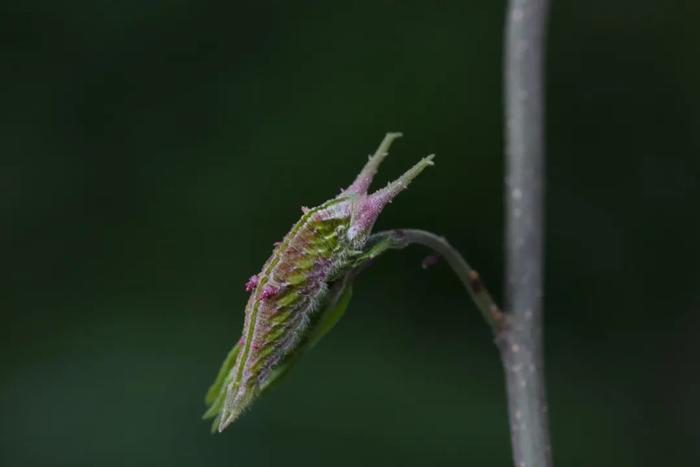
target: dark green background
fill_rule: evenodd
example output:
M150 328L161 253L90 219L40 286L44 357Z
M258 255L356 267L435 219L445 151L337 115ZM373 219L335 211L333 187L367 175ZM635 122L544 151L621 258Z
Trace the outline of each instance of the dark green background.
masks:
M211 436L201 417L202 395L241 329L246 295L242 286L300 214L299 207L323 202L348 183L388 130L405 132L380 174L380 185L428 153L437 152L437 163L387 209L376 227L421 227L445 235L477 266L498 297L502 289L502 136L501 55L504 3L491 0L326 2L85 1L3 1L0 8L0 456L1 466L257 466L510 465L510 453L502 376L495 348L474 306L443 263L423 272L421 248L389 254L360 278L346 319L295 370L285 383L258 402L252 411L222 435ZM699 215L700 189L700 3L691 1L553 1L548 71L547 371L555 457L560 466L692 466L700 464L700 371Z

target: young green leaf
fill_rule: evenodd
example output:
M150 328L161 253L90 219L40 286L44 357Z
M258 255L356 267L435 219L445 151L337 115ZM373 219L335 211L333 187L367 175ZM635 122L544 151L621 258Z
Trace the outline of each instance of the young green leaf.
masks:
M303 216L277 245L259 273L252 276L245 286L251 295L246 306L243 335L228 356L207 396L209 408L204 417L213 417L217 429L221 431L232 422L266 389L291 367L298 358L332 328L345 311L351 294L351 282L356 270L376 255L384 246L367 242L376 219L385 206L428 166L432 165L432 156L425 157L400 177L382 189L370 194L368 188L392 142L401 135L390 132L350 186L334 198L312 209L302 208Z

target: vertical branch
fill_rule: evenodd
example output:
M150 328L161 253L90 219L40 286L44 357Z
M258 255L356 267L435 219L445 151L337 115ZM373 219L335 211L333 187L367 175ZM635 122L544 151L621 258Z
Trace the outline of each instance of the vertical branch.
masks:
M506 201L506 274L505 327L497 337L505 370L514 461L517 467L547 467L552 465L545 389L542 332L544 211L543 203L544 175L544 73L545 33L549 0L509 0L506 19L504 71L505 75Z

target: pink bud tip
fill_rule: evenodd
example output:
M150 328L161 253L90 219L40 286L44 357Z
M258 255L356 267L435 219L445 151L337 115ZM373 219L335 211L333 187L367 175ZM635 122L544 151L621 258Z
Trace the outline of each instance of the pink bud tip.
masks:
M304 206L302 206L301 209L303 214L304 214L308 213L310 209L308 207Z
M262 294L261 292L260 298L261 300L265 300L271 297L272 297L278 293L279 289L278 287L268 284L263 288Z
M249 292L253 291L256 287L258 283L258 275L254 275L249 278L245 285L245 289L248 293Z

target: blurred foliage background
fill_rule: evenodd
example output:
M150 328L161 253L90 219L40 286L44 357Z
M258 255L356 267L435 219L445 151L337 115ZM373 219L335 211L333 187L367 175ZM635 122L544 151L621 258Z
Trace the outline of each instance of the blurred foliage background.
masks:
M511 465L503 382L497 354L479 314L444 264L421 271L421 248L388 255L361 277L346 318L285 380L224 434L213 436L201 420L203 394L241 329L245 280L260 267L277 241L300 215L299 206L320 203L348 184L387 130L405 132L380 173L380 185L428 153L437 152L437 164L382 214L377 228L421 227L447 236L481 272L497 296L502 291L502 145L501 55L504 3L491 1L217 2L184 0L58 1L3 1L0 5L0 274L0 466L28 466ZM553 1L548 74L547 370L555 458L560 466L692 466L700 464L699 284L700 120L700 3L683 1Z

